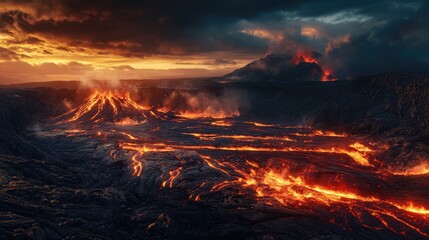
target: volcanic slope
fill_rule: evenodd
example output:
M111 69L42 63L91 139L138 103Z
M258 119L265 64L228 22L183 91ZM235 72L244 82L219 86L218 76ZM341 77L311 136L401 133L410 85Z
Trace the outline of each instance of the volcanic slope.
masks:
M90 123L107 122L117 122L126 119L131 119L137 121L143 121L147 119L160 118L165 118L166 115L148 107L143 106L131 99L129 92L119 92L116 90L104 90L106 91L95 90L93 94L86 99L82 104L59 117L57 119L63 122L86 122Z

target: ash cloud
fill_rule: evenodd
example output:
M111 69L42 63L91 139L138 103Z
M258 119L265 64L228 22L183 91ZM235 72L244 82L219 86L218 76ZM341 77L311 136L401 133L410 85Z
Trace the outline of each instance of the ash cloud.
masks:
M142 1L64 1L17 1L5 0L0 8L0 23L4 34L18 36L20 40L27 36L44 41L65 43L63 48L78 49L96 54L110 53L130 58L145 58L153 56L188 56L196 54L208 55L218 53L224 55L212 57L213 61L204 62L210 65L233 65L237 59L252 58L256 59L266 54L276 52L295 52L299 50L314 50L325 54L323 61L340 75L346 77L388 71L423 71L427 69L429 60L429 31L427 27L429 23L429 4L425 1L372 1L368 0L354 1L325 0L321 1L282 1L278 0L256 1L170 1L166 2ZM8 54L7 58L17 58L21 57Z

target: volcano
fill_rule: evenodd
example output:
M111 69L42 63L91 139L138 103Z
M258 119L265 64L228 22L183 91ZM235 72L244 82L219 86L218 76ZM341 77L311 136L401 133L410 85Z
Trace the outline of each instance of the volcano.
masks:
M322 55L314 51L307 52L298 52L294 55L286 54L271 54L250 63L242 68L236 70L226 75L222 79L223 82L233 82L240 81L247 82L270 81L282 82L303 81L324 81L333 79L327 71L323 70L318 60Z
M165 114L161 113L154 109L143 106L131 99L129 92L122 92L109 90L103 91L96 90L93 94L88 97L82 104L63 115L58 118L64 122L91 122L93 123L106 122L110 123L115 122L120 122L123 120L131 120L140 122L147 119L156 118L164 118Z

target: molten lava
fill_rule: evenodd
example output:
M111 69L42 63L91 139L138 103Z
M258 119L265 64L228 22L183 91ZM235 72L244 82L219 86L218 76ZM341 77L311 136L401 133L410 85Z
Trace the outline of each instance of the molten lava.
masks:
M325 81L323 82L330 81L335 81L338 79L333 75L332 75L330 70L324 69L323 70L324 75L322 77L321 81Z
M137 121L128 117L124 117L126 118L120 120L116 122L115 123L115 124L122 125L137 125L143 123L138 121Z
M82 104L59 117L64 122L89 122L93 123L104 122L116 123L124 125L129 125L136 124L147 118L164 118L163 114L150 109L136 102L130 97L130 93L128 91L108 90L95 90Z
M209 166L218 171L229 176L237 176L234 180L221 182L214 185L211 189L212 192L219 191L235 185L243 186L243 191L249 189L254 192L256 197L270 205L278 203L289 207L302 208L311 208L316 205L325 205L330 207L332 212L341 212L345 205L348 212L359 220L362 225L373 229L380 230L380 224L391 231L401 235L405 235L413 231L417 232L421 236L429 237L427 230L427 223L429 216L429 208L422 206L418 206L414 203L409 201L403 202L379 196L378 194L372 195L363 191L358 189L356 185L349 184L339 176L326 182L314 177L318 175L317 169L312 168L308 168L301 170L289 170L294 165L268 166L260 166L256 163L248 160L239 165L226 163L211 159L206 156L202 156ZM194 197L195 202L201 200L201 193ZM374 219L361 217L368 212ZM342 220L333 219L330 221L341 223ZM397 224L402 230L392 227Z
M393 169L388 172L390 172L395 175L402 175L407 176L418 175L422 175L429 174L429 163L425 161L423 162L421 162L421 163L411 167L403 169Z
M332 73L332 71L327 69L324 67L322 67L318 59L314 56L316 54L309 51L303 51L301 52L297 52L293 58L292 61L295 65L302 63L312 64L316 64L321 68L322 72L321 78L320 81L336 81L337 79Z
M178 116L185 118L193 119L200 118L211 118L220 119L229 117L238 116L240 112L236 111L231 113L232 112L221 111L223 110L217 110L210 108L209 108L202 111L186 111L180 112L179 111Z
M294 61L295 65L298 65L300 63L310 63L319 64L319 61L315 58L311 52L307 51L302 51L304 52L297 52L294 57L293 59L293 63Z
M218 121L211 122L211 125L218 126L228 127L232 126L232 123L225 121L220 120Z
M113 146L107 155L114 159L118 158L127 159L132 176L158 183L158 187L165 190L180 189L193 201L206 201L210 203L210 194L238 194L236 197L252 199L256 204L310 211L328 222L348 228L351 219L362 227L374 231L386 230L405 237L416 236L429 238L429 202L424 200L425 194L416 194L401 183L410 183L426 189L429 166L425 160L412 168L380 170L381 163L378 158L380 151L386 149L385 145L372 143L360 137L305 127L288 126L248 121L239 121L233 118L218 120L212 118L206 119L188 119L172 118L165 122L162 113L145 107L132 100L128 94L122 94L110 91L96 91L78 107L63 116L63 124L70 127L66 132L69 137L90 136L102 141L108 141L108 146ZM74 122L85 123L76 130ZM194 185L185 181L190 179L197 181ZM151 117L155 121L141 121ZM172 158L169 165L165 162Z
M77 121L91 120L94 122L98 122L105 119L109 120L113 120L123 112L132 113L131 115L138 113L142 110L146 110L143 106L139 105L130 98L129 92L121 93L114 91L99 91L97 90L78 107L70 111L67 115L71 115L67 120L68 122ZM126 117L130 116L125 115Z

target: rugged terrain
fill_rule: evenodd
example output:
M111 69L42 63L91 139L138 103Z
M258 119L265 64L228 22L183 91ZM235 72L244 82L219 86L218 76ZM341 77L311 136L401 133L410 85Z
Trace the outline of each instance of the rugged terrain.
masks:
M5 239L16 238L34 238L39 239L82 238L109 239L113 238L198 239L202 238L227 239L429 239L429 200L427 192L428 176L428 113L429 84L425 76L388 74L349 81L323 82L236 82L222 83L212 81L205 84L158 87L135 84L129 94L101 90L97 93L93 89L13 88L0 90L0 124L1 128L0 161L0 236Z

